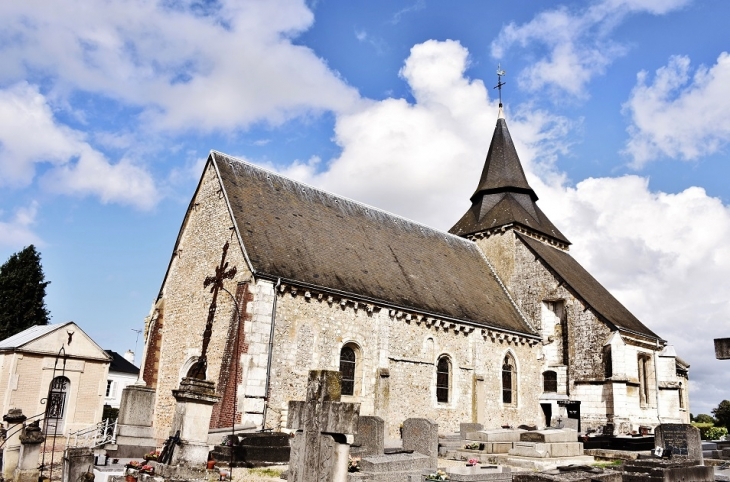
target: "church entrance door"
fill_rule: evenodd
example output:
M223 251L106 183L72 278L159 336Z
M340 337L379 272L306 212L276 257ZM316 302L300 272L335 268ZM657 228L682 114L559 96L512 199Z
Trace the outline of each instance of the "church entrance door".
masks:
M59 434L63 433L64 427L64 418L66 409L70 380L62 375L53 379L51 383L47 400L47 406L44 427L45 434Z

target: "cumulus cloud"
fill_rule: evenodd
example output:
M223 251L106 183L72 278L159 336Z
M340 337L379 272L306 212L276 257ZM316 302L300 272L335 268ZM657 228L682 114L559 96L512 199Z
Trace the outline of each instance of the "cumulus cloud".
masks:
M694 160L718 151L730 141L730 54L723 52L712 67L700 66L690 77L690 59L685 56L673 56L666 65L657 70L653 80L649 82L648 72L643 71L638 74L637 83L623 108L631 115L630 137L625 150L632 157L634 165L638 167L651 160L661 157L684 160Z
M33 202L26 207L18 208L10 219L6 221L0 220L0 246L5 246L14 248L31 244L39 244L42 240L33 232L32 227L35 224L37 211L37 203Z
M547 54L519 73L518 80L521 86L530 91L537 91L546 87L556 91L566 92L576 97L587 97L586 87L592 78L603 73L613 60L625 53L626 47L611 40L609 35L625 16L632 13L645 12L653 14L664 14L687 4L691 0L675 0L662 2L658 0L605 0L593 4L579 11L575 11L564 6L542 12L530 21L521 25L511 23L504 27L491 46L492 55L496 58L502 58L509 49L516 45L523 48L536 44L546 49Z
M570 122L542 112L532 112L528 106L518 106L514 112L507 111L507 123L531 184L540 197L540 206L573 243L571 253L637 316L676 347L680 355L692 364L693 411L709 411L723 396L712 389L730 384L730 373L718 373L711 346L712 338L728 334L717 332L718 322L730 317L730 303L726 295L730 288L730 247L726 241L730 233L730 209L718 199L708 196L701 188L693 187L676 194L652 191L646 178L635 176L587 179L572 187L551 160L569 147ZM464 77L469 54L459 43L430 41L414 46L400 73L413 91L414 104L401 99L387 99L370 104L357 113L337 116L335 140L342 146L341 156L327 161L316 158L291 164L285 174L441 229L449 229L466 210L480 174L496 120L497 106L481 82ZM692 337L687 337L688 326L692 327Z
M624 176L616 178L589 178L572 187L557 185L534 186L541 195L541 205L573 243L571 253L641 320L676 348L680 357L690 362L694 406L691 410L707 413L723 398L728 398L716 387L726 387L730 382L730 373L718 367L712 346L712 338L725 337L730 304L726 294L730 289L730 246L727 242L730 231L730 208L719 199L708 196L702 188L690 187L676 194L652 191L646 178L635 176Z
M308 28L313 23L313 15L302 0L244 1L223 1L204 6L198 2L173 3L148 0L93 2L73 0L64 3L0 2L0 58L3 64L0 81L16 82L30 75L53 79L55 95L66 96L69 92L80 91L103 95L142 109L142 116L148 126L157 129L229 129L247 126L262 119L276 124L298 115L325 110L344 111L358 102L360 96L308 48L291 43L292 37Z
M143 169L127 160L112 164L86 141L83 134L57 122L46 99L35 86L22 82L0 92L0 185L19 187L28 185L35 177L37 164L50 164L50 169L44 174L42 183L50 190L70 194L98 196L103 202L116 202L144 208L150 207L158 200L152 177Z
M410 87L416 103L391 98L372 103L357 112L339 115L336 120L334 140L342 147L341 156L324 164L317 158L292 164L285 173L334 192L360 200L446 230L468 209L470 197L477 184L496 120L497 102L490 99L482 81L465 78L464 73L468 65L468 51L456 41L428 41L413 47L400 74ZM566 120L541 112L526 112L509 121L513 136L524 151L537 152L533 145L541 144L550 155L564 147L558 141L567 124ZM549 154L540 160L550 161Z

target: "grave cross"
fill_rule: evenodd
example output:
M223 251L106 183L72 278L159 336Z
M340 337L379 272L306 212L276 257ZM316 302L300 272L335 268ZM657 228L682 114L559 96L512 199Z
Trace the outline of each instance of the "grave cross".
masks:
M730 359L730 338L719 338L714 340L716 359L721 360L726 360Z
M314 370L309 372L306 401L289 401L287 428L298 430L293 440L289 469L289 480L297 482L330 482L337 473L346 477L349 451L347 443L347 435L357 433L360 404L340 402L341 392L341 373L337 371Z
M205 379L207 367L207 351L212 333L212 327L217 306L217 298L219 290L223 288L223 281L226 279L233 279L237 271L235 266L228 270L228 262L225 260L229 246L227 241L223 247L221 260L219 265L215 270L215 275L206 277L203 284L204 288L212 285L210 291L213 295L211 303L209 307L206 325L203 335L203 340L200 359L192 366L187 376L199 379Z

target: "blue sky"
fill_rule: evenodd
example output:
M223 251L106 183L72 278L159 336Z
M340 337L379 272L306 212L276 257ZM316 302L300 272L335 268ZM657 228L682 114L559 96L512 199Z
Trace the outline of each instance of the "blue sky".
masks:
M159 289L182 218L209 150L214 149L266 166L303 181L446 230L463 214L478 180L496 118L496 65L507 71L503 95L508 125L543 210L574 244L571 252L645 323L669 341L691 365L692 412L705 413L729 396L730 368L713 358L712 338L730 336L730 207L728 143L730 136L730 48L726 30L730 3L694 0L609 0L589 2L373 1L160 2L146 1L3 2L0 10L0 259L34 242L41 251L49 285L47 303L55 322L74 320L106 349L134 349L136 334Z

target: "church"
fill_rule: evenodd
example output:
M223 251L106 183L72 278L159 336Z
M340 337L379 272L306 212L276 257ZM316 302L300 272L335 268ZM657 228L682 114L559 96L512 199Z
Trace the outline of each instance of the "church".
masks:
M673 347L635 317L569 254L570 242L537 206L538 196L528 183L500 107L498 120L470 208L447 233L322 190L215 151L211 152L181 226L162 285L146 323L146 346L142 370L145 383L156 391L154 427L157 439L168 437L175 408L174 391L186 375L214 381L220 400L213 407L210 429L243 424L276 429L286 427L288 400L304 400L309 369L339 370L342 374L342 401L361 403L360 414L383 417L388 437L397 437L400 423L412 416L436 420L442 433L457 431L461 422L478 422L489 428L527 424L548 426L572 417L585 430L624 435L663 423L689 423L688 365L678 357Z

